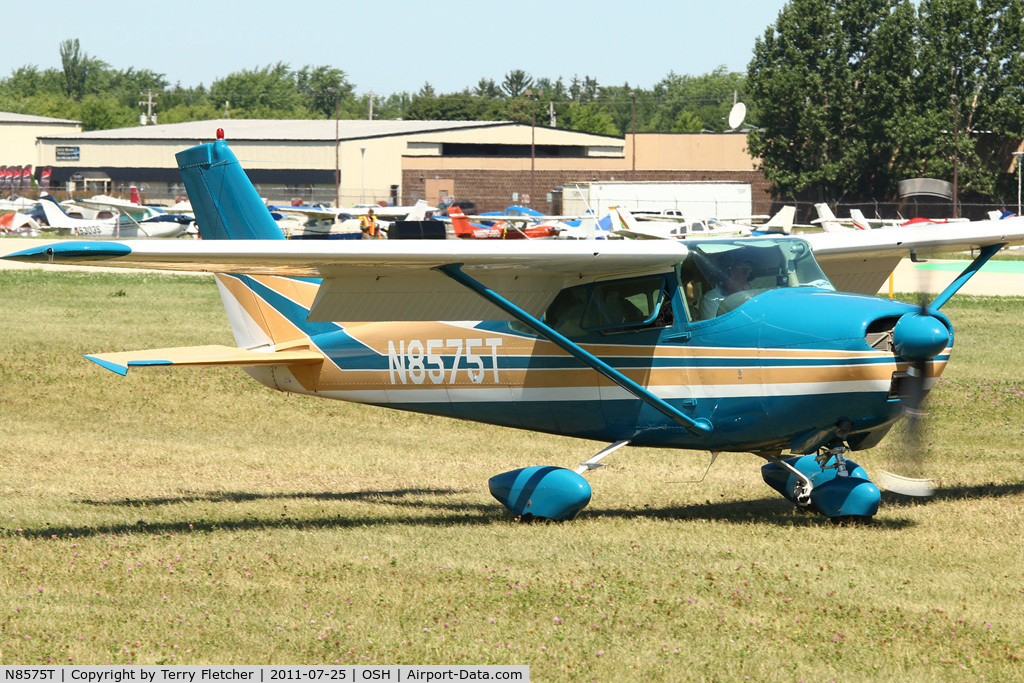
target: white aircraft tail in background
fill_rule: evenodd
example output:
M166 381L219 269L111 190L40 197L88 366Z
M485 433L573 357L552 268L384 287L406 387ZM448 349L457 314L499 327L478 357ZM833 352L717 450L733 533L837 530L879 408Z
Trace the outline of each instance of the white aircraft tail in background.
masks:
M756 227L757 232L791 234L796 213L796 207L792 205L786 205L766 222Z
M841 232L853 230L853 229L842 224L836 217L830 208L827 203L819 203L814 205L819 217L811 223L820 224L824 232Z
M861 210L855 208L850 210L850 216L855 228L863 230L869 230L873 228L870 223Z

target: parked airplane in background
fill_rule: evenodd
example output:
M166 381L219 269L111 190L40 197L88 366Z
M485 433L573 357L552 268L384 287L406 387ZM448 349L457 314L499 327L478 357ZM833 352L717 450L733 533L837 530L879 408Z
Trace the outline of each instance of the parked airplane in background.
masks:
M362 234L359 216L364 215L369 208L374 208L374 214L378 216L378 227L386 234L391 222L380 217L385 215L408 221L423 221L426 217L427 213L434 210L425 200L419 200L415 205L408 207L364 207L351 209L322 206L267 206L273 214L280 214L279 224L288 239L362 239ZM379 215L378 208L384 213Z
M796 206L783 206L781 210L772 216L762 215L736 217L727 219L709 218L695 218L686 216L680 210L668 210L656 213L648 212L633 212L621 207L613 207L612 213L621 227L620 235L628 237L671 239L681 239L691 236L706 236L709 232L717 235L782 234L790 234L793 230Z
M501 218L490 225L473 224L458 205L452 205L448 211L455 237L469 239L532 239L557 237L564 228L553 224L538 224L536 218L531 216L510 216ZM478 219L495 220L496 216L473 216Z
M610 212L614 221L618 221L618 227L613 227L613 233L619 236L637 239L685 239L689 237L734 236L750 236L752 227L726 223L713 218L706 219L667 215L657 215L657 220L648 215L634 216L632 212L622 207L611 207Z
M203 241L65 242L27 249L4 258L26 261L214 272L238 347L211 346L93 354L91 360L122 375L133 367L181 365L237 366L273 389L588 439L608 444L574 470L551 466L518 468L491 478L490 491L514 516L570 520L591 501L591 486L583 475L599 467L602 459L626 445L752 453L764 460L763 480L789 500L835 520L873 517L880 501L879 490L848 454L875 446L903 415L918 415L921 401L949 362L954 336L941 307L1001 246L1024 243L1024 218L960 225L898 227L864 233L693 240L523 241L511 244L486 240L287 242L218 130L218 140L179 152L176 157L203 234ZM978 258L927 307L875 297L880 281L867 296L834 291L833 284L845 280L867 288L865 277L912 250L980 249Z
M82 218L100 220L118 216L123 230L125 225L137 225L146 224L146 233L158 233L155 223L176 223L183 226L183 232L196 233L195 220L191 213L177 212L170 212L164 207L140 204L137 187L130 186L130 200L104 195L96 195L89 198L70 200L61 204L72 218ZM166 230L172 231L169 225Z
M860 209L854 208L850 210L850 219L837 218L827 203L819 203L814 206L819 217L811 224L819 224L825 232L838 232L848 230L869 230L881 227L889 227L906 225L958 223L969 222L966 218L929 219L920 217L909 219L868 219Z
M72 217L52 195L42 194L39 200L48 226L41 229L68 235L84 237L111 238L112 237L129 239L138 237L159 238L177 237L186 233L191 223L168 215L157 215L152 218L138 221L128 216L123 217L113 212L111 217L89 219Z

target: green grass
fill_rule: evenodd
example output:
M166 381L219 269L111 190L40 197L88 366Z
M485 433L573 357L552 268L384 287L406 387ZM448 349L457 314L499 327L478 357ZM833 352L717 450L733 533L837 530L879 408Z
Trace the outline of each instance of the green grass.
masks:
M934 499L917 500L884 493L882 509L871 526L839 527L798 510L762 484L755 456L724 453L703 481L707 453L626 448L590 477L595 499L579 520L564 524L514 524L485 490L489 475L536 463L570 466L599 450L587 442L271 392L236 370L154 368L120 377L82 359L80 353L232 341L215 288L208 277L0 271L0 582L5 598L0 616L0 664L225 663L528 664L537 681L708 680L1020 680L1024 642L1021 461L1024 349L1019 341L1024 299L955 297L944 309L958 327L953 360L931 398L929 470L942 485ZM853 456L872 473L892 460L897 439L890 437L879 448Z

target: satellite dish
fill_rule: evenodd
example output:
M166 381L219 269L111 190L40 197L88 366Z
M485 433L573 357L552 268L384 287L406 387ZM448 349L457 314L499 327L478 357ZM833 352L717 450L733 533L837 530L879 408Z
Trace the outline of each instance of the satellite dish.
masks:
M741 102L737 102L732 108L729 114L728 118L729 130L736 130L744 121L746 110L745 104Z

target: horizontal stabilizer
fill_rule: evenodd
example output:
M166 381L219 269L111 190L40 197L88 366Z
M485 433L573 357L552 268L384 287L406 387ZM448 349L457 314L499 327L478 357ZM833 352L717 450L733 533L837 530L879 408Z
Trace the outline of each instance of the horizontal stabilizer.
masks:
M126 352L95 354L84 356L105 368L124 376L130 367L184 365L205 366L221 366L312 365L324 361L325 357L321 352L305 349L272 352L266 351L255 351L220 345L182 347Z

